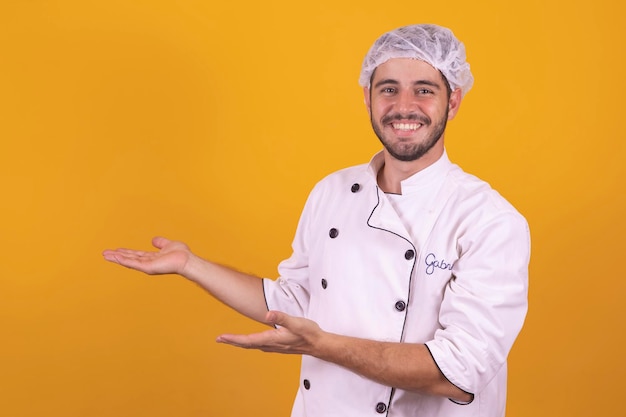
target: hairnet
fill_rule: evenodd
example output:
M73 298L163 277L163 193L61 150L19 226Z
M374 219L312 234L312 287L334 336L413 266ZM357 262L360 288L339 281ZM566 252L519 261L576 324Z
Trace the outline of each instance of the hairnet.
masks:
M466 60L465 46L454 35L451 30L440 26L429 24L422 24L402 27L384 34L374 43L364 59L359 80L359 84L363 87L369 87L372 74L377 67L392 58L411 58L425 61L443 74L452 89L460 88L463 96L469 91L473 84L473 77L470 71L470 67Z

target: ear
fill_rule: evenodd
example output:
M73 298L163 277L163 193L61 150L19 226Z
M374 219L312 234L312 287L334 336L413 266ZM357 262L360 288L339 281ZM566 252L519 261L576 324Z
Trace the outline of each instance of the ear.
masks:
M370 90L368 87L364 87L363 89L364 97L364 102L366 106L368 113L370 116L371 118L371 109L370 94Z
M448 105L448 120L452 120L456 115L460 107L462 99L462 93L460 87L451 92Z

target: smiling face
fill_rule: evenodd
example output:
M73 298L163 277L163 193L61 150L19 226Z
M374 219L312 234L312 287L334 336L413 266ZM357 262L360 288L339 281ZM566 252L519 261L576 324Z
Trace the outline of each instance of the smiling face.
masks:
M435 161L443 152L443 137L447 121L455 116L461 101L461 93L458 89L450 93L446 82L440 72L424 61L406 58L391 59L377 67L373 75L370 88L364 88L365 98L374 131L384 146L387 153L394 159L407 162L419 160L427 156Z

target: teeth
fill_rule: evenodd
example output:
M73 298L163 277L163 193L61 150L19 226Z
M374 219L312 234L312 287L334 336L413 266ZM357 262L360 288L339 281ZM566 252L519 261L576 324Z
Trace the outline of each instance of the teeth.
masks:
M417 130L421 125L422 124L414 123L394 123L393 125L394 129L399 130Z

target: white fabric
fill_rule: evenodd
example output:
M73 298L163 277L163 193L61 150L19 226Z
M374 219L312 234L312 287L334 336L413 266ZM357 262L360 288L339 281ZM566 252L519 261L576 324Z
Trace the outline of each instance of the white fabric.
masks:
M441 72L449 84L452 90L460 88L463 96L473 87L474 79L470 70L470 66L466 61L466 53L464 44L457 39L450 29L432 24L418 24L401 27L386 33L379 37L372 46L364 59L359 79L359 85L369 88L372 75L377 67L390 59L399 58L409 58L423 60Z
M524 321L527 308L527 271L530 249L528 226L524 218L486 183L466 173L443 157L436 170L444 179L427 201L428 208L416 222L421 226L410 234L385 194L377 188L376 173L382 163L382 154L377 154L369 164L348 168L328 176L314 187L304 208L294 240L292 256L280 264L278 280L263 279L268 308L315 320L325 331L375 340L426 344L443 374L454 384L476 396L470 404L461 405L444 398L417 394L380 385L339 366L307 356L302 357L301 382L293 409L292 417L361 417L366 415L448 417L500 417L504 415L506 392L506 357ZM429 171L422 171L402 183L403 195L421 191L419 176ZM398 301L406 302L407 308L401 312L395 307ZM405 259L406 250L415 250L416 257ZM339 232L331 239L329 231L334 228ZM351 192L353 184L359 184L359 191ZM386 405L382 413L375 409L381 404Z
M424 242L419 240L421 236L419 231L424 229L422 224L429 216L432 207L433 197L441 187L450 168L450 162L445 153L443 157L431 165L402 183L402 194L386 194L386 196L403 223L412 242L415 245L418 252L424 247Z

